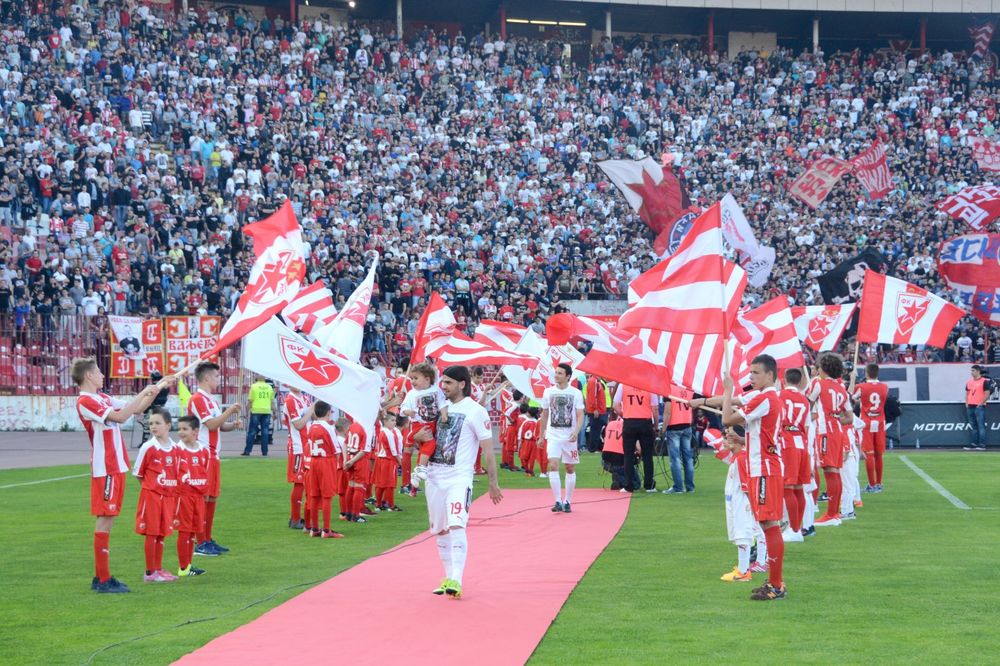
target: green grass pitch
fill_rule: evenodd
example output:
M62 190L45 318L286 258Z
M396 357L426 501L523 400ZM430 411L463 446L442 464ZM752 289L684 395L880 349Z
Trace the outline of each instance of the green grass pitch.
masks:
M748 601L750 585L721 583L719 576L734 565L735 549L726 541L722 500L724 465L705 454L698 470L696 494L680 496L636 494L625 526L574 591L531 659L533 664L658 664L683 662L870 663L983 664L997 661L995 621L1000 617L1000 585L995 564L1000 535L1000 455L912 452L906 456L973 509L960 511L904 465L897 452L886 457L886 492L866 497L857 521L823 531L803 544L787 545L784 577L790 594L785 601L759 604ZM168 585L143 585L143 541L133 530L138 482L130 483L124 510L112 533L112 572L134 589L131 595L98 595L91 592L93 519L87 515L89 486L86 477L0 489L3 593L0 597L0 664L97 664L165 664L257 616L303 590L425 529L424 498L400 498L403 513L375 517L367 526L343 526L351 538L333 541L312 540L286 528L288 507L283 459L227 459L215 537L234 551L220 558L195 558L209 574ZM82 466L0 471L0 486L84 473ZM581 487L607 485L597 456L585 456L578 476ZM545 488L543 481L501 471L503 488ZM164 566L176 568L175 539L169 538Z

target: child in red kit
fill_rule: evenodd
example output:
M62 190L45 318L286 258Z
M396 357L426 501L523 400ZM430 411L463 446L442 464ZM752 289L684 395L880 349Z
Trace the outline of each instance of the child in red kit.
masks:
M169 412L162 408L154 408L149 419L149 426L153 437L140 448L132 473L142 481L136 516L136 532L145 537L145 569L144 582L151 583L176 581L178 577L163 569L162 563L165 538L173 533L174 513L178 480L178 452L175 444L169 437L171 418Z

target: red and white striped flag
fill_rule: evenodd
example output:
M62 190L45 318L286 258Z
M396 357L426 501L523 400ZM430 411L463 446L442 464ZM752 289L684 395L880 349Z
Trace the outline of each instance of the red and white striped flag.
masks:
M857 336L859 341L895 344L926 345L942 347L946 344L948 336L965 313L962 309L933 294L911 283L867 270L864 279Z
M457 322L452 311L438 293L434 292L429 300L425 310L420 319L414 337L414 345L411 353L410 366L424 361L427 355L434 355L437 350L447 342L457 327Z
M463 333L456 331L442 344L436 345L433 352L427 352L435 358L438 368L443 368L455 365L465 365L469 366L478 365L515 365L526 368L534 368L540 360L535 357L503 349L494 345L475 341Z
M541 399L545 389L555 385L554 370L560 363L568 363L575 371L585 357L570 344L552 345L544 338L531 329L526 329L520 341L513 351L539 359L537 365L531 369L518 366L505 366L503 370L504 376L510 381L512 386L523 394Z
M629 309L620 317L618 327L634 331L646 329L703 334L729 332L747 284L746 272L737 265L723 258L720 203L716 203L698 217L674 254L631 282L629 286Z
M983 24L969 27L969 34L974 44L973 54L981 57L985 57L989 51L990 44L995 28L995 22L987 22Z
M733 332L743 349L743 355L748 364L756 355L767 354L775 358L779 369L802 367L805 362L797 335L792 314L787 297L781 296L765 303L759 307L739 314Z
M485 343L494 344L504 349L513 350L525 335L526 327L506 322L484 319L475 328L474 340Z
M372 264L365 278L355 289L333 321L326 325L315 330L314 335L317 342L324 348L335 352L354 362L359 362L363 344L364 328L370 305L379 258L376 252Z
M279 210L264 220L245 226L242 231L253 238L256 260L251 270L247 287L223 328L215 346L202 354L203 358L214 356L283 310L297 294L305 274L305 249L299 225L290 204L287 200Z
M306 335L310 335L315 328L331 322L337 314L337 310L334 304L332 293L320 279L307 287L300 289L296 296L282 311L282 318L288 323L290 327L301 332Z
M988 185L966 187L936 204L936 208L944 211L954 219L966 221L975 231L981 231L1000 216L1000 187Z
M707 428L704 432L704 440L706 445L712 448L715 452L715 457L725 463L730 464L735 461L735 454L731 451L724 447L725 441L723 434L718 430L714 428Z
M856 308L856 302L837 305L795 306L791 309L798 338L808 347L816 351L827 351L835 349L849 324Z
M851 160L854 175L865 188L870 198L875 201L885 197L893 189L892 176L888 166L885 147L880 141L876 140L870 147Z

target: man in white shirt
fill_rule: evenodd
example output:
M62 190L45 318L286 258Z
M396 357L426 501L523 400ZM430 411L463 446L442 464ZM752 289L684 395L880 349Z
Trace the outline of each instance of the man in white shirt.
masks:
M539 440L546 440L549 480L555 500L552 512L571 513L571 503L576 480L575 466L579 461L579 453L577 439L583 423L584 401L580 390L568 384L572 375L572 367L564 362L556 367L554 374L556 386L545 389L542 398L542 409L540 420ZM566 470L565 479L566 484L565 497L561 496L559 469L560 458Z
M442 372L440 387L448 401L448 421L438 423L435 450L429 461L425 493L431 532L436 535L439 555L445 571L445 577L433 593L459 599L462 595L462 579L468 548L466 529L472 496L473 475L477 452L481 449L489 480L489 495L495 505L503 499L498 483L491 422L488 411L471 398L472 378L466 366L450 366ZM435 437L426 429L413 437L420 443Z

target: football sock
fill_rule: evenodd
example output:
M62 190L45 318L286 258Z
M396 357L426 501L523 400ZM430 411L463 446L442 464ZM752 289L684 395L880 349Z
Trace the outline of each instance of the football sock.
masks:
M461 584L467 556L468 547L466 529L456 529L451 532L451 557L452 571L451 578Z
M798 531L796 524L796 518L799 514L798 498L795 493L795 489L786 487L784 490L784 498L786 509L788 516L790 529L793 531Z
M883 476L883 453L877 451L874 455L875 474L876 484L881 484Z
M557 471L549 471L549 478L550 486L556 503L561 502L561 492L559 472Z
M756 554L756 564L763 565L767 562L768 552L768 546L765 533L758 532L756 540L757 551Z
M854 490L852 480L849 474L846 473L847 467L841 469L841 481L842 487L840 507L839 511L842 516L853 511Z
M573 492L575 488L576 480L576 476L575 472L573 473L567 473L565 477L565 483L566 487L565 496L566 494L565 501L570 504L572 501Z
M144 548L145 558L145 567L148 572L156 571L156 537L148 535L145 538Z
M331 517L332 499L324 497L321 501L321 509L323 513L323 529L328 530L330 529Z
M437 535L436 539L439 556L445 571L445 578L452 578L452 535L450 531L445 533Z
M190 548L193 537L192 533L188 532L179 532L177 543L177 551L179 567L185 570L191 563L191 553Z
M338 493L338 501L341 514L345 514L350 513L350 508L347 503L347 493Z
M738 545L738 564L737 566L741 574L746 574L750 565L750 546L745 544L743 545Z
M301 519L301 507L304 490L303 484L295 483L291 493L291 520L298 523Z
M390 507L395 507L395 502L394 497L395 487L392 487L385 489L385 500Z
M877 484L877 476L875 458L875 454L868 454L865 458L865 465L869 485L873 486Z
M764 529L765 541L767 545L768 557L767 561L769 566L769 582L774 587L779 589L782 585L782 570L784 550L784 543L781 536L780 526L775 525Z
M839 469L832 472L824 472L826 483L828 498L827 509L826 516L836 516L839 510L842 492L842 483Z
M803 492L804 502L804 507L805 509L802 515L802 527L805 529L809 529L813 527L815 521L816 505L811 492Z
M95 574L99 582L103 582L111 578L109 564L109 532L95 532L93 545L95 560Z
M206 502L205 536L205 540L210 541L213 539L212 534L213 526L217 503L217 501Z
M401 482L404 487L410 485L411 481L412 454L404 453L402 457L402 473Z
M805 490L801 487L793 488L792 491L796 499L796 506L797 512L794 514L790 514L790 520L793 531L799 532L802 528L805 508Z
M360 515L364 505L364 491L362 487L354 487L349 490L351 494L351 499L350 504L352 513L356 516Z
M155 570L159 571L163 569L164 536L157 536L155 542Z

